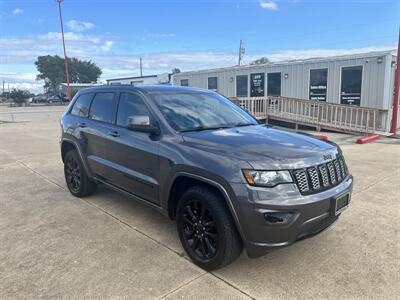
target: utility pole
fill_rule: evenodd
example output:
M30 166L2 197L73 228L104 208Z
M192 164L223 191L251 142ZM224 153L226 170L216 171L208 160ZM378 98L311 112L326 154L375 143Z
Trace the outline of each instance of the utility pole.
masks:
M240 42L240 43L238 55L238 64L240 67L241 63L241 62L245 52L245 48L243 47L243 43L241 39Z
M393 105L391 133L395 135L397 132L398 120L399 100L400 79L400 27L399 30L398 44L397 55L397 59L395 75L394 97L393 101Z
M5 88L5 82L3 79L2 90L2 95L4 98Z
M144 76L143 75L142 70L142 57L140 57L140 77Z
M66 73L67 87L67 97L70 102L71 100L71 95L70 86L69 73L68 62L65 44L64 33L63 25L63 21L61 7L61 2L63 2L63 0L56 0L57 3L58 1L59 13L61 27L62 39L64 54L65 69Z

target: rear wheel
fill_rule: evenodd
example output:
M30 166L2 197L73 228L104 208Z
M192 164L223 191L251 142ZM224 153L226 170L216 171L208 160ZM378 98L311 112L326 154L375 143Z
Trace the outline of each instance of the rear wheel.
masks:
M206 270L214 270L226 266L235 260L240 254L242 250L242 244L229 211L222 197L209 188L200 186L196 186L189 189L182 197L178 206L177 213L177 227L179 236L182 244L186 252L195 264Z
M88 176L84 168L80 158L76 150L75 149L69 151L66 155L64 161L64 173L66 181L68 188L72 195L79 197L89 196L95 192L97 185Z

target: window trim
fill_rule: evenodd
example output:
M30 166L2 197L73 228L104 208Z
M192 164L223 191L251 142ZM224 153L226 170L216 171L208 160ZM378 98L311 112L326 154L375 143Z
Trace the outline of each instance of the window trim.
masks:
M218 91L218 76L209 76L211 77L207 77L207 89L213 91ZM212 88L211 90L210 86L210 82L209 81L210 79L214 79L215 78L216 80L216 88Z
M126 129L126 126L118 125L117 122L119 107L121 96L121 94L131 94L139 96L143 101L149 112L150 122L150 123L154 122L154 125L160 127L156 117L155 117L153 112L145 96L140 93L141 92L133 91L126 91L122 90L117 92L118 96L118 100L116 113L114 126L117 126L115 127Z
M114 123L112 123L100 120L97 120L90 117L90 113L92 106L92 105L97 94L112 93L114 96L114 100L117 94L119 94L119 91L110 91L104 90L106 91L98 91L94 92L94 95L92 99L90 104L89 111L87 119L97 122L109 125L116 125L116 119L117 115L115 113L114 118ZM117 107L116 112L118 109L119 101L117 98Z
M250 81L249 79L250 87L249 92L250 96L248 97L253 98L265 97L267 92L266 85L267 84L266 80L265 80L267 76L264 76L267 74L264 72L258 72L256 73L251 73L250 76ZM261 96L252 96L252 75L263 75L263 95ZM268 79L267 80L268 82Z
M362 106L362 91L363 87L364 71L364 65L360 64L356 64L354 65L350 65L342 66L340 67L339 82L340 83L338 89L339 87L338 93L339 97L338 98L338 104L343 105L350 105L348 104L342 104L341 101L342 83L342 72L344 68L359 67L361 67L361 80L360 99L360 104L357 106L360 107Z
M82 92L84 93L80 93L77 97L71 104L70 108L68 110L68 114L69 114L75 117L90 119L88 118L91 105L92 102L94 98L95 92ZM90 100L88 110L88 116L85 117L72 114L72 110L76 103L80 96L81 97L82 95L86 95L88 94L92 94L92 98Z
M241 75L236 75L235 78L235 93L236 97L247 97L245 98L249 97L249 74L243 74ZM241 96L237 95L237 81L238 77L246 77L246 96Z
M326 70L327 72L326 90L326 99L325 101L321 101L327 103L328 101L329 82L329 70L328 65L327 67L313 68L309 68L308 79L308 100L313 101L320 101L318 100L311 100L310 97L310 93L311 75L311 71L314 70Z
M267 73L266 87L266 97L281 97L282 95L282 72L280 71L278 72L271 72ZM279 95L269 95L269 82L268 78L270 74L280 74L280 84L279 89L280 87L280 91ZM264 96L265 98L265 95Z

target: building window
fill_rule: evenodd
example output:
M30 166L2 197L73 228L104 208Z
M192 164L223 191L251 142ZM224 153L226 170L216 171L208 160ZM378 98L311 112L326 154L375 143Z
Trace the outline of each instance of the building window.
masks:
M360 106L361 95L362 77L362 66L356 66L352 67L346 67L342 68L341 79L341 104L355 105Z
M248 97L248 75L238 75L240 76L236 76L236 96L239 97Z
M189 86L189 82L188 79L183 79L180 81L180 85L183 86Z
M267 78L267 96L281 96L281 73L279 72L275 73L268 73Z
M321 101L326 101L327 93L327 83L328 69L313 69L311 70L310 71L309 94L309 98L310 100Z
M265 82L265 74L263 73L256 73L250 75L250 86L251 84L250 91L250 97L262 97L264 96Z
M210 90L217 91L218 87L218 78L216 77L208 77L208 89Z

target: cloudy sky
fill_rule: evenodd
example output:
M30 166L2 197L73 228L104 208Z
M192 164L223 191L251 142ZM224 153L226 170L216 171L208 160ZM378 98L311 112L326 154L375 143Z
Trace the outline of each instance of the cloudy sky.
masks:
M176 66L183 71L207 68L230 66L237 64L238 40L243 39L246 51L243 62L247 63L261 56L267 56L273 61L392 49L396 47L400 16L400 1L394 0L206 0L63 0L63 11L68 55L93 60L103 69L102 80L126 75L135 76L139 74L139 57L143 57L144 74L168 72ZM57 5L54 0L0 0L0 80L9 83L11 87L19 87L40 93L42 82L35 81L36 73L34 62L38 55L62 55L61 41Z

